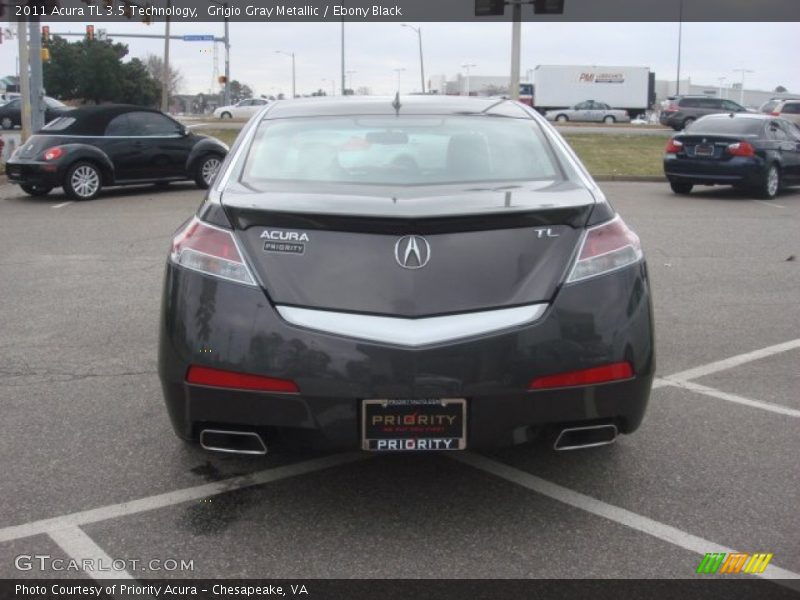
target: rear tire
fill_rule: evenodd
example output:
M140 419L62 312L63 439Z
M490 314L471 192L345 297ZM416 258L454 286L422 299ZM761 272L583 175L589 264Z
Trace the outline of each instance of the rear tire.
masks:
M9 117L3 117L0 121L0 125L3 129L10 130L8 129L13 129L14 125L13 120Z
M26 193L31 196L38 197L47 195L53 188L49 186L34 185L28 184L20 184L20 188Z
M670 186L673 192L677 194L684 195L688 195L692 191L693 187L693 183L681 182L670 182Z
M91 200L97 197L102 188L102 175L99 168L93 163L87 162L78 162L69 168L65 177L63 188L66 194L74 200L79 201Z
M222 163L222 158L216 154L207 154L198 160L195 170L195 184L201 189L207 189L213 181Z
M612 124L616 123L616 118L610 115L604 118L603 121L606 124Z
M229 112L223 112L220 118L224 120L225 119L232 119L232 114Z
M781 186L781 180L780 171L777 165L771 164L767 170L763 180L759 187L758 192L760 197L766 199L772 199L777 196Z
M561 114L557 116L555 120L558 122L562 123L570 121L569 120L569 118L565 115Z

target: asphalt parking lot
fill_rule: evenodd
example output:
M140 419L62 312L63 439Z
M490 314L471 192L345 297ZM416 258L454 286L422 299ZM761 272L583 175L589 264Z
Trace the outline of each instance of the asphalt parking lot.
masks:
M277 453L254 459L211 454L178 441L168 423L156 374L157 319L164 260L171 234L199 203L203 194L191 185L104 192L95 202L73 203L57 191L44 198L29 198L10 185L0 184L0 401L3 414L0 454L4 503L0 503L0 578L82 575L35 568L23 573L14 568L17 555L47 554L53 557L193 561L193 570L154 571L128 565L117 577L515 577L692 578L705 552L773 552L765 578L800 577L800 529L797 516L800 476L800 190L785 192L772 202L755 201L738 191L715 189L675 197L665 183L605 183L604 192L641 237L648 256L654 291L659 378L642 428L611 446L561 454L537 444L485 453L373 456L359 453L290 455Z

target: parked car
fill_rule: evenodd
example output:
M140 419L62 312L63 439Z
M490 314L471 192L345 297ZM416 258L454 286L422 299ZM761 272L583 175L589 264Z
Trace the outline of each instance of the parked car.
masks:
M763 103L758 109L758 112L768 114L772 113L776 106L782 102L787 100L794 101L800 101L800 97L774 97Z
M796 100L782 100L776 103L768 113L772 116L779 116L789 121L791 121L796 125L800 126L800 99Z
M22 101L20 97L16 97L11 99L0 107L0 126L4 129L12 129L21 125L21 113ZM72 109L54 98L45 97L45 123L51 121L65 112Z
M706 96L688 95L669 97L661 111L659 120L662 125L671 127L677 131L684 129L699 118L711 114L752 112L739 104L730 100Z
M213 115L215 118L226 119L236 118L237 119L248 119L262 108L270 102L268 100L259 98L244 99L234 105L229 105L220 107L214 110Z
M702 117L681 133L673 136L667 145L663 161L664 171L674 193L689 194L694 185L730 185L753 188L764 198L774 198L783 186L800 184L800 130L792 123L783 119L761 114L721 114Z
M51 122L16 150L6 165L6 173L10 182L19 184L26 193L36 196L46 195L55 187L62 187L67 195L76 200L88 200L97 196L103 187L147 183L162 183L190 179L203 189L209 186L229 148L217 139L195 134L173 119L156 110L128 105L101 105L77 108Z
M159 372L168 412L177 435L217 451L262 455L279 438L321 446L383 451L455 450L509 444L530 439L544 426L557 430L556 449L587 447L613 442L618 432L632 433L643 419L655 370L649 279L639 239L615 211L549 123L530 107L495 99L420 95L391 98L318 98L275 102L249 121L201 207L176 233L168 256L160 321Z
M565 122L570 121L593 122L603 122L608 124L612 124L616 122L630 122L630 117L627 111L619 109L613 109L607 104L590 100L576 104L572 108L550 110L545 113L546 118L550 121Z

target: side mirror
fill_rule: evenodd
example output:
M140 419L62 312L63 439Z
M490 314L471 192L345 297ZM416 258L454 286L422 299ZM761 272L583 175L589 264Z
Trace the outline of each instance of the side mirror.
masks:
M190 130L184 126L182 126L179 131L179 135L182 137L186 137L190 134Z

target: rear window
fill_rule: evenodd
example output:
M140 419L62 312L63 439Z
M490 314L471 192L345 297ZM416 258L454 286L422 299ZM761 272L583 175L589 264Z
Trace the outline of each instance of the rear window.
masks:
M800 102L788 102L784 104L781 110L781 114L800 114Z
M706 118L700 119L691 124L686 130L687 133L696 134L706 133L711 134L726 134L749 135L756 135L762 130L764 121L760 119L748 118L731 118Z
M45 125L42 129L42 131L61 131L66 129L72 125L76 120L71 117L58 117Z
M759 111L764 113L768 113L772 112L779 102L778 100L771 100L764 103L760 106Z
M538 125L534 121L491 117L351 117L296 119L265 121L260 125L250 149L242 172L241 181L250 184L273 181L325 182L382 185L416 185L492 181L560 179L557 162Z

